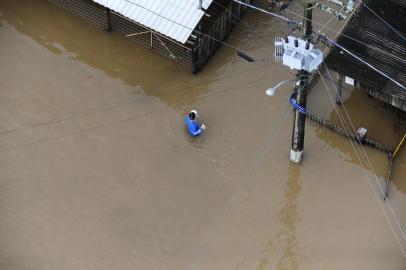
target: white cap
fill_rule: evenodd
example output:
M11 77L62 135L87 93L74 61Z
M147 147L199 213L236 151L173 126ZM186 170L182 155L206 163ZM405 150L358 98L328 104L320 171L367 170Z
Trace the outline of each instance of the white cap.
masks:
M195 110L191 110L189 114L192 113L194 113L196 116L197 118L198 112Z

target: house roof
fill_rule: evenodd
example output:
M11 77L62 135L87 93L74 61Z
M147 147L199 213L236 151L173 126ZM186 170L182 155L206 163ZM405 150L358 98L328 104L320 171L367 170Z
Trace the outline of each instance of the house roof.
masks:
M367 5L371 9L401 34L399 35L369 10L363 7L357 16L347 26L338 38L337 42L389 76L400 83L406 86L406 73L404 72L406 63L406 42L401 36L406 37L406 0L390 0L386 1L376 0L370 0ZM342 53L340 49L333 48L326 61L329 68L349 76L376 89L376 91L393 96L406 102L406 90L395 84L390 81L362 63L356 60L348 54Z
M93 1L114 11L132 20L160 33L184 44L192 33L195 28L204 14L204 12L199 7L199 0L93 0ZM213 0L204 0L202 6L205 10L209 7Z

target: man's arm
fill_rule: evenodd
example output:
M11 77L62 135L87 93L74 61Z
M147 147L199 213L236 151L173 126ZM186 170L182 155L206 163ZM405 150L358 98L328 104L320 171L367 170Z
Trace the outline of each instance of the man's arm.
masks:
M197 136L202 133L203 130L199 128L198 127L195 131L191 132L192 137L193 136Z

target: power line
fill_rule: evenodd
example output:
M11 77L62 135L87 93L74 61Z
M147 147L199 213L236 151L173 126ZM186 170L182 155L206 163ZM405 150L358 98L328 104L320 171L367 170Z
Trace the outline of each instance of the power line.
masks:
M110 126L127 121L140 117L161 111L165 108L158 109L148 112L142 113L138 115L132 116L109 123L99 125L87 128L61 135L28 143L24 143L19 145L8 147L9 148L0 149L0 153L8 151L25 147L31 145L52 141L61 138L83 133L87 131L92 130L103 127ZM226 88L210 93L202 95L201 98L205 98L214 96L222 94L231 91L235 91L242 88L242 87L257 83L262 80L269 79L269 75L265 75L267 76L257 77L250 81L234 86ZM160 97L168 96L177 92L183 92L190 89L192 87L188 87L181 89L177 89L168 93L163 94ZM127 104L140 102L152 97L150 96L146 96L135 101L129 102ZM99 110L101 111L110 110L124 105L126 104L119 104L118 106L114 106ZM73 119L76 117L70 117L62 120L54 121L56 122ZM50 124L55 123L53 122L44 124ZM81 115L76 118L83 117ZM16 130L16 132L21 130ZM245 72L241 72L240 74ZM88 113L90 114L94 112ZM33 127L29 127L28 129Z
M279 114L273 117L272 122L277 123L275 128L270 128L264 141L254 158L249 165L248 170L240 177L236 187L233 192L229 197L220 217L215 221L217 221L209 232L206 240L202 248L198 250L197 254L194 256L192 269L196 269L197 262L203 256L214 236L217 232L222 224L229 213L233 204L241 193L241 190L249 179L252 176L256 173L258 169L266 155L271 149L274 144L276 139L286 120L290 115L289 113L290 109L289 103L286 103L280 111L279 109Z
M355 127L346 107L340 95L338 95L338 90L336 86L333 81L332 77L329 70L325 64L323 63L325 66L325 68L336 93L338 96L342 105L343 105L344 111L351 125L353 131L355 132ZM357 139L369 164L369 165L373 172L375 176L376 176L376 173L368 156L362 143L361 143L359 138L357 136ZM383 193L383 197L387 197L385 196L385 192L381 185L379 184L379 180L376 178L377 183L380 188L382 193ZM400 230L404 239L405 241L406 239L406 235L403 231L402 228L403 227L399 225Z
M376 191L371 182L371 180L364 166L364 161L360 158L363 158L362 154L358 153L354 144L351 139L349 140L352 147L357 158L360 163L364 174L378 202L381 207L385 217L392 232L401 250L404 257L406 257L406 253L402 245L400 240L395 231L384 208L382 203L377 194ZM336 112L340 121L343 126L348 137L349 133L348 131L343 117L334 103L333 99L330 94L326 83L320 71L318 71L321 78L324 86L328 95L333 108ZM341 103L346 111L345 106L340 96L338 95L340 99ZM368 166L372 169L376 178L376 174L373 169L372 165ZM362 144L360 144L365 153L366 157L368 157L364 149ZM354 127L352 122L350 118L348 118L353 128ZM401 233L403 233L401 226L399 226ZM337 95L338 91L334 85ZM396 221L396 215L393 213L395 219ZM333 80L331 84L334 84ZM379 186L379 180L377 182ZM331 75L330 78L331 80Z
M395 80L391 77L382 71L378 69L369 63L362 59L358 56L353 53L335 41L325 36L324 36L330 43L343 50L359 61L363 63L386 78L390 80L397 85L402 88L406 90L406 87L402 84Z
M216 41L237 51L238 55L242 57L248 61L252 62L256 60L254 59L240 49L225 42L221 40L214 38L209 35L205 34L200 31L191 28L175 21L145 7L129 0L124 0L131 4L135 5L152 13L162 18L180 26L190 30L195 31L200 34ZM397 85L406 90L406 87L392 78L365 61L334 41L329 38L325 36L327 40L328 40L333 44L345 51L355 58L362 62L377 72L387 78L393 82ZM262 9L249 4L247 4L238 0L232 0L235 2L262 12L276 17L284 20L290 22L299 23L295 21L288 18Z
M313 23L321 27L318 31L320 34L322 29L327 29L337 34L347 38L364 45L374 50L380 51L382 53L387 54L400 60L404 62L406 62L406 60L399 57L379 48L375 47L371 47L371 44L361 41L345 34L340 31L335 30L329 27L327 27L328 23L324 24L318 23L313 21ZM232 0L235 2L253 9L264 13L281 19L290 22L292 22L298 25L302 25L303 24L299 22L280 15L273 13L252 5L242 2L238 0ZM287 9L288 12L301 18L306 20L310 20L303 16L292 11L288 10ZM354 10L352 13L356 10L354 8ZM360 4L362 1L358 3Z
M299 17L305 20L311 21L307 18L306 18L303 16L299 14L288 9L286 9L287 12ZM316 21L312 21L313 24L317 25L322 27L325 26L323 24L315 22ZM325 28L333 32L338 33L338 31L333 29L329 27L324 27ZM352 14L354 12L353 10Z
M257 30L256 27L244 21L229 10L228 7L225 6L219 3L218 1L214 0L212 2L217 5L225 9L231 16L235 17L237 21L241 22L243 24L248 28L256 32L258 32L258 28Z
M331 20L332 22L335 18L335 16L332 16L330 20L325 23L318 31L321 32L323 29L327 27L327 25L331 23Z
M249 29L253 31L258 34L260 33L260 32L255 26L248 23L243 20L232 12L231 12L229 8L223 5L217 1L213 0L211 2L218 6L224 8L227 13L228 13L238 21L244 25ZM265 37L257 35L257 38L259 38L263 40L265 40ZM259 61L263 61L260 59L254 58L255 62ZM193 4L195 0L189 0L189 2L193 2ZM209 18L210 21L215 22L215 21ZM301 24L298 22L293 22L296 24ZM276 14L274 13L268 12L270 13L268 14ZM266 39L266 41L269 41L269 39ZM238 4L240 3L235 2ZM205 1L207 0L202 0Z
M373 69L377 72L384 76L403 88L406 89L403 85L399 83L387 75L383 72L377 69L370 64L359 57L353 54L345 48L332 40L327 38L332 44L344 50L349 54ZM395 220L404 239L406 241L405 235L402 229L402 227L394 211L389 202L388 203L393 215ZM403 254L406 258L406 254L400 242L395 233L385 212L385 215L392 230L393 231L402 251ZM372 188L373 188L372 184L371 184L365 169L363 166L357 151L356 151L355 147L351 141L351 143L355 151L357 154L357 156L361 163L364 172ZM376 178L376 174L370 161L368 156L365 151L362 145L362 148L370 167L373 171ZM252 7L255 9L268 14L274 15L256 7ZM355 129L349 116L346 111L348 119L351 123L352 127L355 132ZM344 127L345 125L340 114L337 109L337 111ZM375 189L373 189L374 193L379 201ZM378 184L382 192L382 188L379 184L379 180L377 178ZM241 4L242 4L239 0L233 0ZM324 84L327 87L322 76L321 76ZM250 6L244 3L243 5ZM280 18L282 16L275 16ZM324 24L323 27L327 27ZM346 132L348 132L346 128ZM382 203L380 203L382 207Z
M329 27L327 27L327 24L323 24L312 21L312 23L316 25L321 26L321 28L317 30L319 34L323 34L321 32L322 29L326 29L333 32L337 34L336 37L339 35L347 38L364 45L372 49L388 55L392 57L396 58L404 62L406 62L406 60L394 55L389 52L373 46L372 45L365 42L359 40L353 37L347 35ZM265 10L252 5L249 5L237 0L232 0L243 5L250 7L254 9L275 17L283 19L283 20L292 22L299 25L303 25L299 22L295 21L288 18ZM288 12L305 20L310 20L303 16L292 11L287 9L287 13ZM354 8L354 10L352 13L356 10Z
M372 10L366 3L361 0L359 1L373 14L377 17L387 26L397 34L404 40L406 41L405 35L404 37L399 31L398 31L393 27L386 21Z
M131 4L135 5L156 15L175 24L200 34L207 37L235 50L239 56L250 62L256 61L251 57L242 50L223 41L219 39L213 37L200 31L191 28L175 21L145 7L129 0L124 0ZM301 25L301 23L280 15L276 14L246 3L242 2L238 0L232 0L235 2L262 12L289 22L292 22L296 24ZM320 25L325 28L338 33L338 32L324 25L313 22L316 24ZM344 35L345 36L363 44L368 45L368 44L362 42L354 39L354 38ZM307 19L298 14L289 11L289 12L305 19Z
M375 178L377 184L381 191L383 195L384 198L385 196L385 192L380 183L373 166L366 152L364 147L360 141L360 140L357 136L357 139L360 145L363 152L363 156L361 152L361 157L365 156L365 161L366 159L367 164L371 169ZM339 98L342 105L343 105L344 111L349 122L351 126L353 132L356 132L355 129L353 122L350 117L346 107L341 97L335 84L334 83L330 73L326 65L323 63L329 76L331 82L337 95ZM400 232L401 232L402 237L406 242L406 235L404 231L403 230L402 225L391 204L387 198L386 202L392 214L395 221L398 226ZM406 258L406 254L402 247L401 246L403 254ZM357 158L359 159L361 164L363 163L361 161L357 153ZM337 112L340 118L340 114L338 110L337 109ZM322 76L322 80L325 85L324 79ZM342 123L345 128L345 125L342 121ZM374 188L374 193L376 194L375 190ZM354 150L355 152L355 147ZM372 189L372 184L371 187Z
M382 71L376 68L358 56L354 54L344 47L333 40L324 35L323 35L330 43L340 48L348 53L353 57L365 64L372 69L380 74L393 82L400 87L406 90L406 87L389 76ZM275 16L284 20L291 21L296 22L287 18L267 11L262 9L242 2L238 0L232 0L234 1L241 4L246 6L273 16ZM320 25L326 29L330 29L325 25ZM300 16L307 20L309 20L309 19L302 16Z
M229 8L214 0L213 0L210 2L222 8L233 17L244 25L251 30L252 30L258 33L258 29L255 28L255 26L251 25L248 23L242 20L237 16L229 10ZM211 19L211 16L206 16L206 20L207 19L213 22L217 22L215 20ZM188 0L188 2L196 4L196 0ZM201 9L205 12L206 12L209 10ZM207 0L203 0L204 3ZM209 3L208 3L209 5L211 4ZM209 12L208 15L210 15Z
M144 101L152 96L156 96L163 97L176 93L182 92L190 90L191 86L185 86L188 84L192 84L196 81L200 83L204 83L213 78L215 76L208 76L201 78L204 80L199 80L190 81L173 89L173 90L160 95L159 93L172 87L161 88L157 91L153 91L148 94L148 96L142 97L137 99L114 104L107 104L107 106L101 106L98 108L92 108L92 110L87 109L87 111L69 116L62 117L45 121L41 121L36 123L32 123L19 127L7 130L0 131L0 137L6 135L34 128L50 125L61 122L70 120L79 119L97 113L105 111L112 110L124 106ZM230 78L249 72L257 70L273 64L264 64L254 68L247 69L217 78L217 81L221 81Z
M133 2L129 0L123 0L131 4L139 7L159 17L175 24L184 28L195 32L201 35L216 41L220 43L237 51L239 51L246 55L242 50L223 41L219 39L213 37L200 31L193 28L191 28L183 24L179 23L176 21L162 15L158 13L139 4Z
M247 3L239 1L240 0L232 0L235 2L240 4L251 8L264 13L281 19L288 22L292 22L298 24L298 25L302 25L303 24L299 22L288 18L275 13L270 12Z
M338 31L322 24L314 21L312 21L312 23L328 30L332 32L336 33L335 39L339 34L342 37L344 37L363 45L364 45L373 50L375 50L400 60L403 62L406 62L406 60L401 58L400 57L389 52L385 50L383 50L379 48L355 38L342 33L342 29L346 26L345 25ZM289 13L306 20L308 19L299 14L287 9L286 11ZM321 29L318 29L317 32L324 35L325 34L321 33ZM354 8L354 10L352 13L356 10Z
M399 83L395 80L390 77L383 72L374 67L370 64L359 57L353 54L348 50L339 44L332 40L326 37L332 44L344 50L352 56L354 57L379 73L392 81L402 88L406 89L403 85ZM389 207L397 224L402 235L404 240L406 240L405 234L399 221L392 207L388 201ZM237 0L233 0L239 3L253 8L260 11L274 16L275 14L270 13L264 10L241 2ZM368 156L365 151L362 145L361 145L365 155L370 167L373 171L376 178L376 174L370 161ZM397 240L399 244L403 254L406 257L405 251L399 240L395 234ZM360 161L362 166L363 166L357 151L356 151L355 147L351 141L351 143L357 156ZM347 111L346 111L348 119L351 123L352 127L355 132L355 129ZM371 184L367 174L365 168L363 167L364 172L372 188L373 188L372 184ZM337 111L344 127L345 125L340 114L338 110ZM377 178L377 182L383 193L381 185L380 186L379 181ZM392 226L387 218L387 219L392 230L395 233ZM277 17L286 20L284 17L278 15ZM321 76L324 84L327 87L322 76ZM323 29L328 24L322 25ZM373 189L375 195L377 196L375 189ZM348 132L346 128L344 129ZM377 197L378 201L380 199ZM386 212L385 215L387 217Z

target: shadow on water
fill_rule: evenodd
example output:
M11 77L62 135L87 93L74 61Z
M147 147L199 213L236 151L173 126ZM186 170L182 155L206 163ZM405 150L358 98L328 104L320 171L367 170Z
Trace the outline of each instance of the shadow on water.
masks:
M107 33L101 29L52 4L45 0L32 1L26 0L18 0L14 1L4 1L0 3L0 18L6 21L13 26L21 33L27 35L55 54L68 54L70 59L82 61L92 67L103 71L111 78L123 80L126 84L136 87L140 87L147 95L160 97L162 101L172 105L178 105L184 103L195 103L201 94L209 90L211 82L217 79L222 74L221 63L215 67L211 65L207 70L197 75L193 75L189 69L133 42L128 41L121 35L113 32ZM227 52L225 57L221 61L230 61L231 52Z

